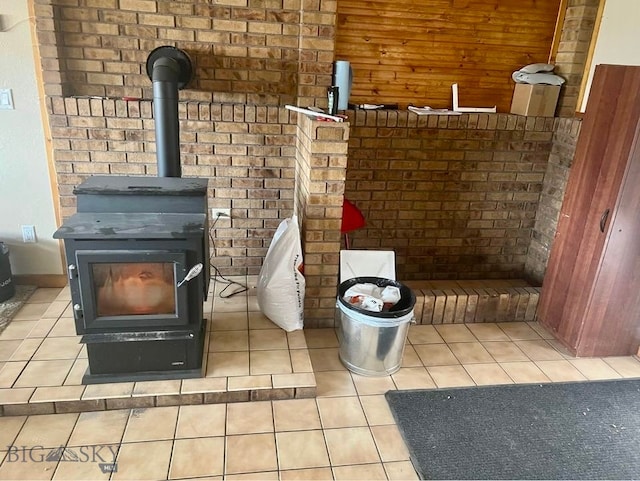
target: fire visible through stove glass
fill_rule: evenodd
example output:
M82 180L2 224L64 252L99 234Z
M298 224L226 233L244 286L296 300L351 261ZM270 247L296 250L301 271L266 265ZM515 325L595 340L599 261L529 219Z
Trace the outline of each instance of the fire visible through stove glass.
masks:
M176 306L174 292L175 280L173 263L165 262L147 263L97 263L92 265L93 278L96 285L97 309L98 316L142 315L146 314L172 314L176 312Z

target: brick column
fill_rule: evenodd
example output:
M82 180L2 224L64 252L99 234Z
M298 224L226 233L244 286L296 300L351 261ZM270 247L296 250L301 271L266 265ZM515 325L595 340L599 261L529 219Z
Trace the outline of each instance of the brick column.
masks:
M600 0L569 0L566 12L557 54L555 61L555 73L565 78L566 82L563 86L556 114L561 117L573 117L578 107L577 102L590 44L593 33L598 7Z
M66 74L62 68L60 60L62 57L60 50L60 15L56 12L57 6L54 6L52 0L31 0L28 2L30 15L36 17L36 25L37 53L40 58L40 67L42 70L42 77L44 92L47 96L54 96L69 95Z
M349 124L314 121L305 115L298 114L297 132L294 209L302 225L302 243L305 269L304 273L306 281L305 308L305 327L332 327L334 323L335 307L338 279L342 208L346 175Z
M334 60L337 0L302 0L300 13L299 56L297 94L296 103L300 106L305 106L313 105L324 108L327 104L327 87L331 84L332 68Z
M535 225L533 229L524 271L525 278L533 284L541 285L546 271L548 260L556 231L570 169L573 162L581 125L581 120L568 118L558 120L554 134L552 150L550 154L542 188L539 205L536 214Z

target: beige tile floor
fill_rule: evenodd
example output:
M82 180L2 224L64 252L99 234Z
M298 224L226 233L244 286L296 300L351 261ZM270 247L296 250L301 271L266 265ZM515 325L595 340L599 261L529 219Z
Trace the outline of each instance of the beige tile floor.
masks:
M201 379L112 383L82 386L82 377L88 366L86 351L75 332L68 289L38 289L0 335L0 406L12 405L12 414L19 413L21 405L30 404L32 409L27 412L33 415L34 405L38 404L36 414L53 413L53 403L66 403L66 410L83 411L70 404L93 401L102 402L110 409L119 403L124 407L139 407L175 401L175 396L198 396L213 397L218 394L233 393L241 400L244 393L259 398L315 395L315 381L304 334L300 331L288 333L280 329L260 313L253 290L248 293L225 299L216 296L226 285L212 285L205 307L208 329L204 359L205 377ZM136 398L136 405L130 405L132 398Z
M333 329L306 330L305 338L284 336L257 313L255 297L250 294L215 304L214 311L233 315L220 316L213 329L226 333L227 345L212 335L210 359L225 382L240 386L254 378L314 371L318 394L315 398L156 407L62 414L0 417L0 479L282 479L416 479L407 451L384 398L386 390L520 383L555 382L640 377L640 362L634 357L572 359L537 323L516 323L425 326L411 327L402 367L395 375L369 378L349 373L338 360L338 343ZM68 307L62 293L40 288L15 321L7 337L0 334L0 380L7 385L21 380L28 362L59 362L47 371L52 377L64 371L68 380L83 352L69 340L58 343L43 343L50 337L39 337L43 331L59 333L61 338L72 337L68 326L57 327ZM136 388L139 395L157 391L151 383L137 383L133 386L107 385L114 394ZM65 445L63 460L77 455L80 462L47 460L46 454ZM254 353L289 351L289 367L278 354L254 357ZM98 463L117 462L117 472L103 474ZM70 359L56 359L56 348L63 350ZM309 352L296 361L295 351ZM62 383L77 390L83 386ZM275 369L279 374L260 374Z

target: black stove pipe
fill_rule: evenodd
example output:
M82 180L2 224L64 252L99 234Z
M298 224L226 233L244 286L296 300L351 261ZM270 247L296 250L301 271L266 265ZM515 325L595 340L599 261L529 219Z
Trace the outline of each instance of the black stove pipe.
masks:
M191 79L192 70L190 60L186 53L174 47L167 46L158 48L151 52L147 60L147 72L153 83L153 112L155 127L158 177L181 177L180 147L178 109L178 90L184 87Z
M158 177L181 177L180 147L179 134L177 77L179 72L179 68L175 60L168 58L160 58L154 62L152 73L153 87L153 111L155 124Z

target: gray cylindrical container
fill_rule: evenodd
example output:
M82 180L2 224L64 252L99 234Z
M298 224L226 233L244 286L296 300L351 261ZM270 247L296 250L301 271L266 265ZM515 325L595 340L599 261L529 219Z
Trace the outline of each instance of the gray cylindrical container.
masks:
M9 299L15 295L15 286L13 282L9 257L9 249L4 243L0 242L0 302L3 302Z
M396 281L375 277L358 277L340 283L337 302L338 316L339 357L346 368L357 374L369 376L381 376L393 374L400 369L409 326L415 320L413 311L416 300L414 293L406 286ZM395 286L400 289L401 300L387 312L371 312L352 305L343 299L345 293L350 287L361 283L372 283L380 287Z

